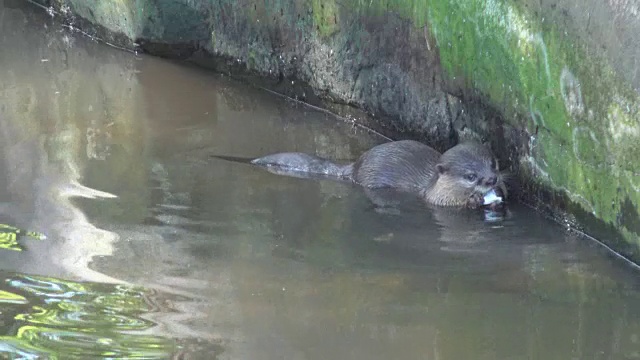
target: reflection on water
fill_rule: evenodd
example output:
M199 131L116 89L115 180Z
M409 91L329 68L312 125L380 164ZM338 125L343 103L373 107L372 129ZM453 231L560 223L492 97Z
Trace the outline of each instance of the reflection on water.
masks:
M1 299L3 328L10 329L8 334L0 338L0 353L6 356L17 353L26 358L79 358L95 357L164 358L177 350L178 344L166 338L141 334L141 331L149 329L154 325L151 321L140 318L141 314L158 310L149 291L143 289L114 285L71 282L53 278L3 273L3 295ZM125 333L134 330L139 333Z
M24 247L20 245L18 240L21 240L27 237L38 240L45 240L46 236L41 233L21 229L5 224L0 224L0 249L4 249L22 251Z
M510 218L488 223L482 213L430 208L413 198L391 192L369 193L345 183L279 177L249 165L216 159L210 155L252 157L280 151L300 151L343 160L351 159L382 140L327 116L231 82L218 75L102 47L56 26L13 1L10 9L0 2L0 41L5 51L0 52L0 148L3 173L0 177L0 222L48 234L46 240L20 242L25 252L0 250L3 284L0 288L0 352L6 357L49 358L320 359L640 359L640 296L637 273L615 262L598 249L524 208L512 205Z

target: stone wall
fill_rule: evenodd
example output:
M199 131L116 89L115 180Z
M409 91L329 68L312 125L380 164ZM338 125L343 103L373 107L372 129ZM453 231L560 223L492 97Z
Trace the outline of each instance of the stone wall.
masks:
M638 213L640 181L640 71L640 3L632 0L537 0L365 0L197 0L36 0L41 4L56 10L69 23L119 46L188 60L241 77L251 75L253 82L344 115L356 115L397 138L418 137L442 150L466 135L486 138L523 181L523 199L577 221L577 226L637 262L640 258L640 219Z

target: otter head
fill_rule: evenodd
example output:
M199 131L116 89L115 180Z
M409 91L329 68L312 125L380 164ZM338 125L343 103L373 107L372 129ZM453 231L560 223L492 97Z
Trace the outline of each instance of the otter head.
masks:
M502 180L499 171L497 161L490 150L486 147L478 143L462 143L450 149L440 156L440 160L436 167L439 174L438 182L444 182L448 188L462 195L467 195L478 194L483 195L493 188L502 187Z

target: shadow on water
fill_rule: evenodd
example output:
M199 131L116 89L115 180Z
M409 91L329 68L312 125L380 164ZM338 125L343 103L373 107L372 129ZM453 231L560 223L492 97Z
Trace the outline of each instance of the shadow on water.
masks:
M413 198L395 193L369 193L347 183L281 177L246 164L211 158L211 154L247 158L283 151L299 151L339 160L349 160L383 140L314 111L199 70L106 48L62 29L19 1L10 8L0 3L0 47L12 50L0 52L0 168L0 222L16 226L6 229L9 247L25 251L0 250L0 331L0 350L5 357L37 358L332 359L532 359L640 359L640 294L637 273L608 258L600 249L515 204L504 221L486 222L483 213L430 208ZM9 235L18 227L47 234L44 240Z

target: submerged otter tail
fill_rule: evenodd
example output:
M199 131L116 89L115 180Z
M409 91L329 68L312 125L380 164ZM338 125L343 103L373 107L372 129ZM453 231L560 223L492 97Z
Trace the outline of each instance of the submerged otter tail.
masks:
M250 164L253 160L252 158L236 157L232 156L216 155L211 155L211 157L212 157L228 161L242 163Z
M275 174L303 178L326 177L330 177L342 179L350 179L352 172L352 164L344 165L337 164L327 159L303 153L277 153L254 159L235 157L214 155L214 157L229 161L248 163L262 167Z
M351 174L352 165L339 165L327 159L303 153L278 153L265 156L251 161L252 164L264 167L269 171L281 175L301 177L316 177L320 176L325 177L350 178Z

